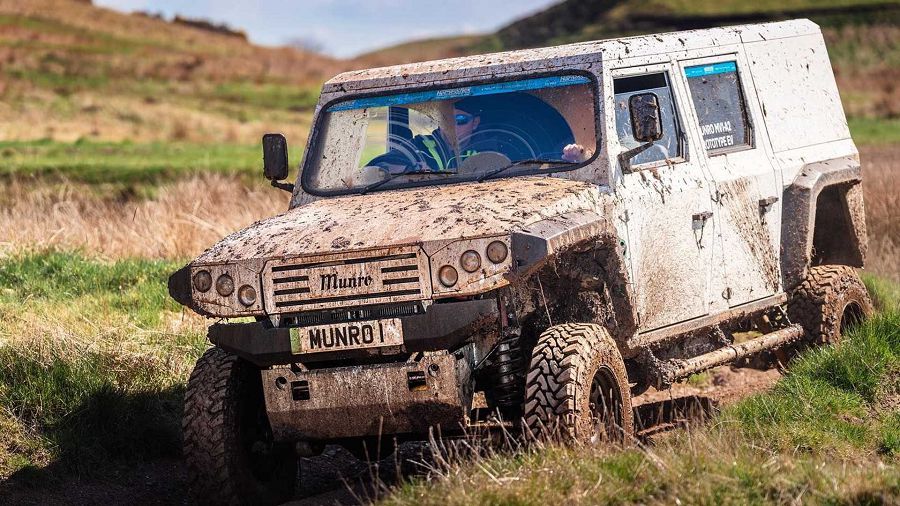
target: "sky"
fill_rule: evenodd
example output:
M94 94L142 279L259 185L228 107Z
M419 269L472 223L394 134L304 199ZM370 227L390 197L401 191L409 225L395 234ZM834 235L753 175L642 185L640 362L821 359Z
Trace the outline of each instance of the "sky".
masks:
M164 14L168 19L177 14L189 17L203 18L245 31L254 43L265 45L283 45L292 40L301 40L324 53L339 57L348 57L409 40L452 35L490 32L512 21L553 4L556 0L341 0L94 0L94 4L126 12L139 11Z

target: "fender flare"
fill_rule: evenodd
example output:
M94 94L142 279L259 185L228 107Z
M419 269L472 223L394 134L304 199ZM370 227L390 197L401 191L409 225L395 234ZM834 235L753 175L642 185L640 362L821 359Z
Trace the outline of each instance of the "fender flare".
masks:
M637 328L637 320L632 283L630 283L625 252L625 244L607 218L593 211L578 211L542 220L522 227L511 234L511 251L513 258L513 269L510 274L510 282L522 281L533 275L559 255L576 247L591 243L607 246L612 253L605 256L606 260L602 266L604 276L612 297L613 309L616 315L617 329L608 329L617 340L626 339L634 334Z
M818 197L825 189L836 186L847 186L844 205L849 216L851 228L855 239L851 245L860 261L856 267L861 267L865 257L867 242L862 194L858 186L862 180L860 163L857 154L804 165L796 179L783 190L784 197L782 213L781 253L781 268L785 288L790 291L805 278L812 259Z

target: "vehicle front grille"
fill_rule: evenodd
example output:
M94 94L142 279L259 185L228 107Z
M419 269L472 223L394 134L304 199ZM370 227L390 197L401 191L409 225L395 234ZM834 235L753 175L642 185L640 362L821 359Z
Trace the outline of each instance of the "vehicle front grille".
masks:
M271 261L267 266L264 287L266 291L266 309L270 314L299 312L341 307L382 304L421 300L430 297L430 287L428 280L427 260L420 256L417 249L408 248L376 252L359 252Z

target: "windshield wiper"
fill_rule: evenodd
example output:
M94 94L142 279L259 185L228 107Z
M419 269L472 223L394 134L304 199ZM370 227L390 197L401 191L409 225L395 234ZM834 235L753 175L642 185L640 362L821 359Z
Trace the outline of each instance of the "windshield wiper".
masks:
M486 173L477 179L477 182L482 182L495 176L511 168L527 165L540 164L546 164L550 163L570 165L576 165L580 162L573 162L562 160L531 159L530 159L526 160L522 160L514 162Z
M382 186L389 182L394 180L402 176L417 175L452 174L456 174L452 172L422 171L418 172L403 172L391 175L391 176L382 180L371 184L363 188L360 192L360 194L365 194Z

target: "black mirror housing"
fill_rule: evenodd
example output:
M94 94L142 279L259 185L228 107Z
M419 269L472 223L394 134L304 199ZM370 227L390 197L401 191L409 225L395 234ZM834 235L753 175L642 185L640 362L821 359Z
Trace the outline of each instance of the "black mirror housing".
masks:
M289 166L287 144L285 137L279 133L266 133L262 139L264 170L264 174L267 179L274 182L286 179L288 175Z
M633 137L640 142L653 142L661 139L662 135L661 115L658 98L655 94L651 93L633 94L629 99L629 106L632 123Z

